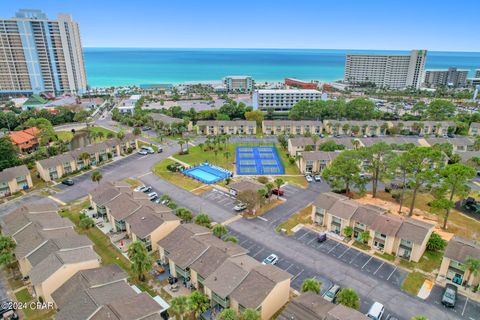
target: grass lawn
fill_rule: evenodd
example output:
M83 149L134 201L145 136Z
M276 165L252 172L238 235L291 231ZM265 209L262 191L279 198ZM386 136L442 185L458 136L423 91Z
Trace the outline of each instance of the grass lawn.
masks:
M291 164L289 161L288 154L287 156L287 151L283 149L279 146L277 145L275 149L276 149L277 153L279 156L283 166L284 166L284 170L285 174L290 175L300 175L301 173L299 169L295 163ZM303 180L305 180L302 176Z
M70 131L57 131L56 133L59 139L65 142L69 142L71 141L73 137L73 133Z
M153 167L152 172L161 178L189 191L199 187L203 185L200 181L188 177L178 172L172 172L167 170L167 166L176 162L170 159L164 159L158 163Z
M212 164L217 165L221 167L231 171L235 171L234 163L235 159L235 144L227 144L227 149L219 150L216 156L213 150L209 150L205 151L198 146L189 146L189 153L181 155L176 153L173 157L193 166L207 161ZM225 154L228 150L229 154L228 159L225 157Z
M97 133L102 132L104 136L103 140L104 139L107 139L107 135L110 133L113 133L115 137L116 135L116 133L115 132L110 130L103 127L89 127L88 130Z
M368 245L358 241L354 241L352 245L357 248L362 249L360 250L365 250L367 251L371 249Z
M309 183L306 180L304 176L282 176L281 179L282 179L290 184L291 184L299 186L303 188L307 188Z
M307 224L312 223L311 214L312 210L312 206L308 206L291 216L285 221L276 227L276 231L278 232L282 229L286 229L288 235L292 235L293 234L292 229L299 224Z
M40 310L29 308L27 304L27 308L21 310L24 314L26 319L29 320L39 320L52 319L53 316L55 312L54 310ZM26 288L25 288L16 293L15 292L16 299L20 302L27 303L32 302L36 302L37 300L33 298Z
M395 260L395 256L392 255L387 253L383 253L375 252L374 254L379 257L385 259L385 260L393 262Z
M123 180L132 187L137 187L142 185L144 184L140 181L136 179L131 178L127 178Z
M283 203L283 201L276 198L276 196L274 196L270 201L270 202L267 201L264 205L259 208L256 213L256 216L260 216L276 207L277 206Z
M10 277L9 279L8 277L8 281L9 287L13 290L15 290L23 286L24 286L24 282L20 279L15 279L17 278Z
M411 272L405 279L402 284L401 286L402 290L403 290L412 295L416 296L421 287L426 279L426 278L422 273L418 272Z
M442 260L443 256L443 252L436 251L436 252L429 251L427 250L422 257L418 263L410 261L403 259L400 260L400 266L413 270L416 268L428 273L434 272L435 270L439 270Z

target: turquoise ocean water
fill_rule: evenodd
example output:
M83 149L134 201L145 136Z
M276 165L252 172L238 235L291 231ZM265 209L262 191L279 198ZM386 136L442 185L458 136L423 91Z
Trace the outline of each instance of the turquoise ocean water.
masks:
M345 53L409 53L405 51L332 50L318 49L163 49L131 48L85 48L84 52L87 75L89 85L94 87L166 83L180 83L185 81L202 80L218 80L227 75L252 75L256 81L280 81L287 77L294 77L306 80L332 81L343 78ZM480 53L462 52L435 52L429 51L427 55L427 68L433 69L454 67L471 70L469 76L473 76L474 69L480 68Z

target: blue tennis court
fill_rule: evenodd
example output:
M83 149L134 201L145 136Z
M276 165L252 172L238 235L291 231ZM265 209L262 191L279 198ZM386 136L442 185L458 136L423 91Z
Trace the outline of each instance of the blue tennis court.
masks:
M284 174L284 169L276 151L273 146L236 146L236 162L237 174L242 175L269 175Z
M200 181L207 184L211 184L227 178L231 176L231 172L227 170L217 166L206 163L201 165L182 171L184 174Z

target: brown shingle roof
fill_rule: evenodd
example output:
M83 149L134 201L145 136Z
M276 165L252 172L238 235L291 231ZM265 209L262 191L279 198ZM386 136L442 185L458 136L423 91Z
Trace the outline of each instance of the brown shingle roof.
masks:
M356 221L357 222L364 224L368 226L372 225L378 215L384 214L387 210L375 206L363 205L365 206L361 206L357 209L352 217L352 219Z
M12 168L7 168L0 172L0 182L6 182L17 178L17 177L30 175L30 173L28 169L25 165L20 165L22 166L10 167Z
M109 213L117 220L122 220L132 214L139 209L140 209L141 205L137 202L128 194L122 193L106 204L105 203L105 207L109 209Z
M329 213L337 217L348 220L351 219L357 209L360 205L356 202L352 200L342 200L344 201L339 201L335 202L331 208L330 207Z
M126 218L125 220L130 226L130 231L140 238L144 238L149 235L155 230L163 224L165 220L178 220L180 219L170 212L166 213L156 213L153 208L147 206L143 206L138 210L134 213Z
M338 201L346 200L349 198L347 197L336 193L330 192L324 192L317 196L315 200L314 201L314 205L318 207L322 208L326 210L330 210L331 207Z
M310 292L306 292L295 298L288 304L283 312L279 316L276 320L324 320L325 316L327 315L328 311L335 307L335 304L331 303L327 301L321 296L317 294Z
M405 218L398 231L397 236L402 239L411 241L417 244L422 244L427 236L431 231L434 227L434 225L430 223L424 222L417 219L409 218Z
M306 152L302 152L301 155L305 161L318 161L316 160L323 161L332 161L341 153L339 152L335 152L315 151L310 151Z
M444 256L448 258L456 261L462 263L464 263L468 257L472 257L480 260L480 244L457 236L455 236L449 241L447 246L445 250Z
M382 234L384 234L387 236L395 236L400 228L402 223L402 219L401 218L390 215L378 215L374 220L372 224L369 227L373 230Z

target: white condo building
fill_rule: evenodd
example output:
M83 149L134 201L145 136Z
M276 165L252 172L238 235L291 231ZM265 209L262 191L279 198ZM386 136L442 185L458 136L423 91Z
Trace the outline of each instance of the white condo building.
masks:
M458 69L453 67L443 70L425 70L424 85L428 87L446 86L455 87L465 87L469 70L465 69Z
M350 83L373 83L378 87L394 89L403 89L409 87L419 88L422 82L425 66L427 50L412 50L409 55L370 54L348 54L346 57L344 80Z
M475 71L475 75L474 78L480 78L480 69L476 69Z
M253 89L254 85L253 77L249 76L227 76L223 78L223 82L226 90L228 92L251 93Z
M265 112L271 108L275 112L288 112L297 102L304 100L310 101L322 99L322 92L311 89L300 90L302 89L272 90L263 89L254 91L253 98L253 109Z
M67 14L59 14L57 20L49 20L47 16L39 10L19 10L12 19L0 19L0 95L19 95L46 92L51 92L56 94L69 93L80 94L87 90L87 86L83 55L78 24Z

